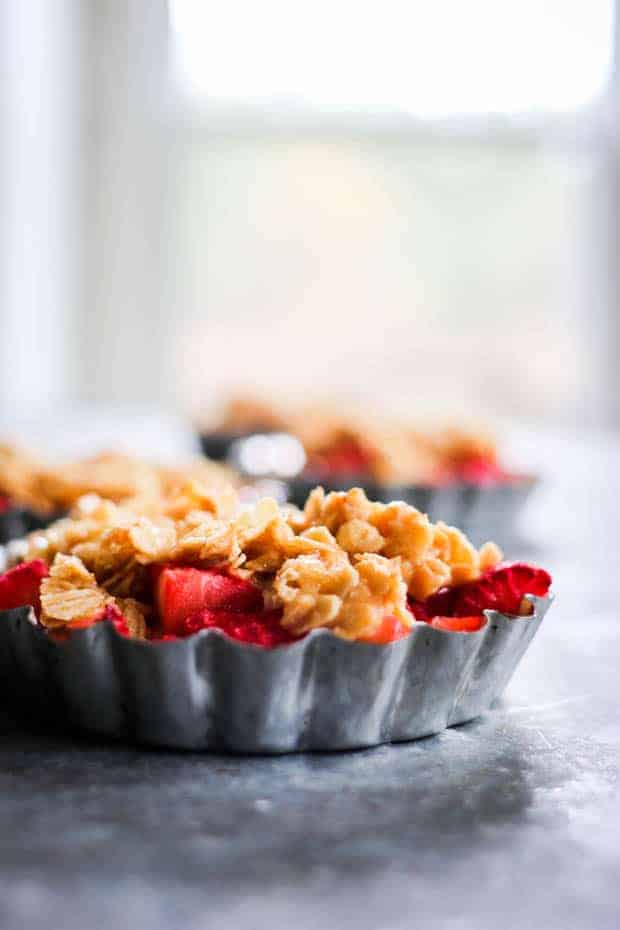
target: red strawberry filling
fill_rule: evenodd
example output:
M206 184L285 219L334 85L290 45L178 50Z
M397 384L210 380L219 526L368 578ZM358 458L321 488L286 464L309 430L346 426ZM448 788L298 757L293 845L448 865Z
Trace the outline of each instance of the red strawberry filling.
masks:
M263 601L261 590L249 581L214 570L204 570L191 567L166 566L158 571L155 586L155 598L163 632L184 635L184 622L191 616L203 610L252 614L262 611Z
M249 581L214 570L167 566L160 570L156 582L156 598L163 638L187 637L203 629L216 628L221 630L233 639L265 647L273 647L292 642L297 639L280 625L281 611L265 611L261 589Z
M489 609L516 616L529 612L525 598L526 594L544 596L548 593L551 583L551 576L545 570L522 563L512 563L498 566L490 570L479 579L456 587L442 589L423 602L410 601L409 608L417 620L424 621L440 629L463 632L471 632L483 625L483 611Z
M454 473L454 478L464 482L481 486L487 486L503 482L510 480L510 475L502 469L496 461L488 458L478 457L466 460L456 467Z
M324 452L315 454L310 456L307 464L306 471L314 476L323 478L336 477L343 475L351 475L366 474L370 472L372 465L371 458L366 450L353 440L343 439Z
M0 495L0 514L5 512L10 509L11 505L10 499L4 496Z
M41 580L49 574L48 566L43 560L34 560L20 564L0 575L0 610L8 610L24 606L32 606L37 614L40 612L40 600L39 593Z
M299 637L294 636L281 626L281 611L275 610L252 614L229 611L217 611L205 609L187 618L183 625L183 636L188 636L204 629L219 629L233 639L267 648L271 648L296 641Z
M509 615L520 615L522 608L523 600L526 594L545 596L551 584L551 577L545 570L522 563L513 563L498 566L484 574L480 579L455 587L442 589L426 600L423 605L428 617L442 616L463 617L478 615L485 609L496 610Z
M494 459L481 456L467 459L455 464L443 466L437 470L432 483L439 486L445 486L460 482L481 487L486 487L518 481L520 476L507 471Z

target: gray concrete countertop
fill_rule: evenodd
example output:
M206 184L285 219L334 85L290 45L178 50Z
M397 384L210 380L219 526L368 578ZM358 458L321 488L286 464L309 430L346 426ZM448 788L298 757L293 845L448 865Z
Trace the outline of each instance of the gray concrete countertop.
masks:
M30 731L3 715L0 719L0 924L3 930L74 928L234 928L326 927L392 929L416 926L462 928L617 928L620 924L620 804L615 791L620 753L620 622L618 600L620 501L620 447L609 439L582 443L567 438L547 447L549 484L533 502L524 540L509 551L510 556L529 556L553 570L557 600L499 706L480 720L415 743L352 753L253 758L156 752L90 742L67 735Z

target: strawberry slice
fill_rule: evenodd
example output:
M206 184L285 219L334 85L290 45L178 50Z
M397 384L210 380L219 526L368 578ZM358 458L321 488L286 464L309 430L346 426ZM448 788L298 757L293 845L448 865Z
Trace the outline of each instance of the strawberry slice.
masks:
M330 448L321 453L314 454L309 457L306 469L307 473L326 478L344 475L368 474L372 466L372 457L360 444L352 440L342 439L333 444Z
M423 604L429 617L469 617L480 614L484 609L493 609L509 615L521 615L524 596L528 594L543 596L547 594L551 583L551 576L544 570L521 562L496 566L476 581L451 588L444 588L431 597Z
M510 476L503 470L495 460L483 457L473 457L462 462L454 468L454 479L481 487L485 487L510 480Z
M277 610L243 613L227 610L218 610L204 609L183 620L181 636L189 636L203 629L219 629L232 639L268 648L291 643L299 639L281 626L281 611Z
M434 617L429 621L430 625L438 629L450 632L476 632L484 626L485 622L484 616L453 617L448 617L438 616Z
M368 636L358 638L358 641L367 643L384 645L401 639L409 635L411 628L406 626L400 619L392 615L387 615L383 619L378 629L372 634Z
M264 604L260 589L248 581L216 571L185 567L166 566L159 573L156 583L156 599L163 632L183 634L183 621L202 610L232 612L260 612Z
M40 611L40 588L41 580L49 574L48 565L42 560L34 560L22 563L10 569L0 576L0 610L8 610L24 606L33 606L37 615Z
M0 495L0 514L1 514L9 510L11 506L11 502L7 497Z

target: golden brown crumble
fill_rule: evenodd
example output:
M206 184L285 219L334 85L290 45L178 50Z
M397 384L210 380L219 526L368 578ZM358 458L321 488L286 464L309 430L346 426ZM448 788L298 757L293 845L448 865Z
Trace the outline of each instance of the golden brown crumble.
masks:
M228 400L215 427L215 431L238 433L267 430L279 430L286 428L286 420L284 414L275 405L252 394L238 393Z
M14 445L0 444L0 495L6 498L20 506L27 507L42 513L47 513L52 509L49 502L41 493L34 479L42 465L30 452Z
M130 503L133 511L147 514L167 512L170 507L169 515L176 518L194 509L208 510L223 516L231 516L237 508L238 501L235 489L237 478L229 468L203 459L197 459L176 468L151 464L135 457L114 453L104 453L86 460L55 465L44 463L29 453L14 446L0 445L0 494L16 504L43 514L69 510L84 494L92 493L103 499L117 503Z
M57 554L52 564L49 576L43 579L41 586L41 623L49 628L62 627L76 621L87 619L114 601L109 594L99 586L95 575L88 571L79 558L73 555Z
M386 504L370 502L360 488L326 495L321 487L310 494L304 511L308 525L324 524L339 538L344 529L347 552L377 552L388 558L398 557L401 561L401 572L411 596L423 600L445 585L459 584L479 577L481 571L497 563L502 558L497 547L489 548L488 543L479 553L460 531L443 523L432 524L426 515L414 508L401 502ZM364 538L371 539L371 548L364 549ZM484 568L480 565L484 555Z
M283 625L297 635L317 627L328 627L347 640L373 635L386 615L394 615L407 627L413 624L406 598L424 599L442 587L475 579L501 559L501 551L491 542L477 550L461 531L441 523L432 524L426 515L401 501L388 504L370 502L361 488L327 494L319 487L310 494L303 512L284 509L268 498L234 517L224 518L207 511L192 510L176 520L167 515L147 516L93 497L77 505L75 518L62 520L27 538L20 554L21 559L43 558L53 567L42 588L43 622L55 626L82 618L93 605L96 609L115 599L133 599L132 612L146 618L151 564L167 563L223 568L254 581L263 589L266 607L283 609Z
M132 598L114 598L109 592L99 585L94 574L87 569L79 557L72 555L57 554L52 563L49 576L43 579L41 586L41 623L49 629L57 629L72 626L91 619L95 615L109 606L116 606L124 618L130 635L134 638L147 638L147 624L146 619L151 610L148 606Z

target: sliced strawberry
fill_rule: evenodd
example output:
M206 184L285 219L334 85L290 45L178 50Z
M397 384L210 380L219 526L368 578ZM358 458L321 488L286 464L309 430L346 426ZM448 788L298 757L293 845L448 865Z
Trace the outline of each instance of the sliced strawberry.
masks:
M551 577L545 570L522 563L514 563L497 566L475 581L451 588L444 588L431 597L423 604L430 617L466 617L478 615L485 609L494 609L506 614L519 615L522 611L522 603L525 595L529 594L542 596L546 595L551 584Z
M342 439L335 443L326 451L314 454L309 457L306 471L316 476L321 476L325 478L343 475L366 474L370 472L372 467L372 458L368 451L354 440Z
M371 635L359 638L358 641L367 643L378 644L387 644L401 639L409 635L411 628L407 626L398 618L392 615L387 615L383 619L378 629Z
M33 606L38 615L40 609L40 590L41 580L49 574L48 565L42 560L33 560L15 566L0 576L0 610L8 610L23 606Z
M430 625L438 629L450 632L475 632L483 627L486 622L484 616L453 617L444 617L440 616L434 617L429 621Z
M454 477L458 480L478 486L483 487L492 485L504 482L510 479L508 475L495 460L482 457L466 459L454 468Z
M183 634L183 622L189 617L202 610L232 612L255 612L263 610L263 599L260 589L248 581L213 570L206 570L189 567L166 566L160 572L156 582L156 599L163 632Z
M473 457L454 464L446 463L437 467L434 471L431 484L438 486L449 486L460 482L480 487L489 487L502 484L518 482L520 478L518 474L507 471L495 460L482 457Z
M0 495L0 514L5 512L10 509L11 505L10 499L4 496Z
M243 613L226 610L216 610L204 609L185 619L180 635L188 636L204 629L219 629L232 639L268 648L274 647L294 642L297 638L281 626L281 611L276 610L253 613Z

